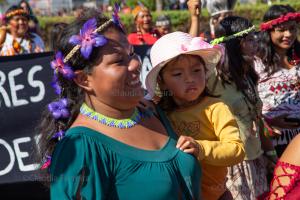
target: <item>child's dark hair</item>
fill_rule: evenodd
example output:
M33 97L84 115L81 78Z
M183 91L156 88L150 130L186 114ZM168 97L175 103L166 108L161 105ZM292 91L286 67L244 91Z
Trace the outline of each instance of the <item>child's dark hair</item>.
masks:
M262 61L265 66L265 72L266 72L270 75L274 73L280 69L281 68L280 63L280 57L275 50L274 45L272 42L270 32L274 30L275 29L271 29L267 31L263 31L259 34L259 38L258 51L257 56L261 58ZM264 23L265 22L279 18L279 17L288 13L294 13L295 11L291 6L287 5L274 5L269 8L265 14L263 18ZM294 48L295 52L299 58L300 56L300 45L298 40L296 39L292 47L287 51L287 55L288 57L292 57L292 49Z
M158 103L158 104L164 111L169 112L170 112L178 108L178 106L175 102L172 96L174 95L169 91L168 90L164 90L159 92L161 92L161 97ZM187 55L180 55L175 58L164 67L160 72L158 78L161 82L165 81L163 80L163 76L164 68L169 64L171 64L178 61L178 60L182 58L182 56L186 56ZM199 97L198 100L199 100L206 96L210 96L215 97L209 93L207 88L206 86L204 90L202 93ZM204 66L206 72L207 70L206 65L204 60L200 56L194 55L188 55L188 56L192 56L197 58L202 65Z
M247 74L251 79L254 84L257 84L258 76L255 71L252 65L252 61L246 60L244 55L242 54L241 47L245 36L237 37L224 42L227 57L227 61L224 65L219 64L217 67L218 74L222 81L223 85L232 81L236 84L238 90L243 91L247 86L244 80L243 75ZM239 32L247 29L253 26L250 21L245 18L236 16L230 16L223 19L218 26L216 32L216 37L225 36L229 36Z
M37 158L40 163L46 155L52 155L55 145L59 141L56 139L52 139L52 136L59 131L65 131L70 128L70 127L78 115L79 113L80 107L83 102L85 97L84 92L73 80L69 80L63 77L62 74L58 73L58 83L61 88L61 92L58 99L66 98L68 102L68 109L71 116L67 119L54 119L51 114L47 109L43 112L41 121L37 129L37 133L41 134L41 138L38 147L38 152ZM77 19L72 23L66 26L63 30L59 42L58 40L57 49L63 53L64 57L72 50L74 46L68 42L72 35L78 35L85 22L92 18L95 18L97 22L97 28L109 20L100 13L95 10L91 10L84 15ZM71 67L73 71L82 70L88 74L92 71L93 67L102 61L98 58L101 54L101 47L93 47L93 50L88 60L81 55L80 51L77 51L68 62ZM113 23L112 23L99 34L104 34L104 33L113 29L118 31L123 32L120 28Z

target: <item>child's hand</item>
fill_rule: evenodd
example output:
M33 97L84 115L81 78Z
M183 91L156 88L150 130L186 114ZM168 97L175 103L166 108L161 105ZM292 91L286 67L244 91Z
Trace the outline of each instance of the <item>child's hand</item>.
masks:
M199 145L192 137L186 136L180 136L177 143L176 148L178 148L184 152L191 154L192 154L197 158L198 158L200 149Z

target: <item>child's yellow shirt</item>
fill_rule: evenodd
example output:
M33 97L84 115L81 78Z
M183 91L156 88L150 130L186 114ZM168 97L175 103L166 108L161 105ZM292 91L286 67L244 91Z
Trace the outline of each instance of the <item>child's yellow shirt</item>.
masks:
M170 120L174 129L178 135L184 135L193 137L199 144L201 149L200 151L199 158L201 161L203 175L202 178L202 197L206 200L217 200L226 190L225 183L226 181L227 167L231 166L243 161L245 154L243 144L240 138L238 126L232 114L227 105L224 104L220 99L211 97L205 97L201 102L194 106L174 111L167 113L168 117Z

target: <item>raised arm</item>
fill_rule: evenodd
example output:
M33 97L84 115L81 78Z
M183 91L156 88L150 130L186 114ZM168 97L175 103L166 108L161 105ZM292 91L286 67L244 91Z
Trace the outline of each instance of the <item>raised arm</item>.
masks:
M188 0L187 4L188 6L189 11L191 19L191 23L189 33L191 35L194 37L195 37L199 36L200 22L199 17L200 19L201 9L201 0Z

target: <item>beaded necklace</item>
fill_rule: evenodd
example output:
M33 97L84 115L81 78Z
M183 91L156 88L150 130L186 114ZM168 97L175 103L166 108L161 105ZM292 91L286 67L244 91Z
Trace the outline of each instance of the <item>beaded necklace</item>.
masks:
M110 127L120 128L121 129L127 128L131 128L140 122L142 118L142 114L136 107L134 112L130 118L122 119L116 119L108 117L95 111L89 107L84 103L83 103L80 109L80 113L90 118L99 122L100 123Z

